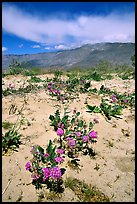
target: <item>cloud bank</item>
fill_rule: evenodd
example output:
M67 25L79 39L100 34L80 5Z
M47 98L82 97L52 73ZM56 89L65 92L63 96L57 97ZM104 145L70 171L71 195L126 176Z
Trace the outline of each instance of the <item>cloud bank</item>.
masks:
M2 52L9 50L7 49L9 48L3 47L2 48Z
M41 18L39 16L35 16L22 11L19 8L11 6L3 6L2 11L2 27L3 31L4 31L22 38L28 40L38 43L42 43L48 45L52 45L56 46L55 49L61 48L64 49L69 46L83 44L87 43L108 42L135 42L135 18L134 13L121 14L112 13L106 16L84 15L75 16L73 19L67 18L62 18L58 16L54 16L50 17L46 16Z

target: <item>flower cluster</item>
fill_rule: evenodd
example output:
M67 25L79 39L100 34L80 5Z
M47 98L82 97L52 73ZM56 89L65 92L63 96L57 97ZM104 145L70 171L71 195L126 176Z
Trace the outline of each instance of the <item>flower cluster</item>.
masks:
M33 154L33 158L32 160L27 162L25 166L27 171L31 172L32 184L35 185L35 188L38 189L43 187L43 185L47 185L47 187L54 191L55 185L54 187L55 182L58 186L62 185L62 175L64 174L65 170L64 168L59 168L59 166L58 165L64 161L62 157L60 155L64 154L64 150L60 148L56 149L56 146L53 146L53 143L50 139L49 144L46 149L46 153L45 153L43 148L37 145L34 146L31 150L32 156Z
M64 130L62 128L58 128L56 132L58 136L60 136L64 135Z
M63 183L61 179L65 169L59 168L60 164L64 162L64 159L66 155L70 158L74 159L78 157L80 151L84 152L83 153L88 151L90 156L90 148L91 150L90 145L97 137L97 132L93 130L91 130L92 128L92 123L91 121L88 127L86 124L87 123L80 118L79 120L80 112L76 112L76 108L73 112L72 118L69 118L66 114L61 120L59 111L56 111L55 116L50 115L50 120L51 120L57 135L58 136L57 143L61 145L57 146L54 146L52 141L50 139L48 147L46 148L46 152L44 152L44 149L39 146L36 146L32 148L31 152L33 155L33 160L29 161L25 166L26 166L26 170L29 170L32 174L32 178L34 182L35 187L39 187L41 185L45 184L53 189L54 187L55 182L61 183L62 184ZM49 87L50 89L50 85L49 83Z
M57 166L56 166L52 168L44 168L42 169L44 174L44 176L43 180L45 181L47 179L51 177L53 179L60 179L62 175L60 168Z
M27 162L25 166L26 168L26 170L30 170L31 168L31 162Z
M59 89L56 89L55 84L53 82L49 82L47 86L48 90L49 90L50 94L56 95L60 95L61 93Z
M55 166L55 167L51 169L50 174L51 178L54 179L60 179L62 175L61 170L60 171L59 167Z
M65 151L62 149L59 148L55 151L59 154L64 154Z
M90 138L94 139L97 138L97 132L95 132L94 130L89 133Z
M56 157L55 160L57 163L62 163L63 162L63 158L59 156L60 157Z
M117 102L117 98L116 95L113 94L112 96L112 100L114 103Z
M43 179L44 181L50 177L50 168L45 167L47 168L42 168L43 173L44 175Z

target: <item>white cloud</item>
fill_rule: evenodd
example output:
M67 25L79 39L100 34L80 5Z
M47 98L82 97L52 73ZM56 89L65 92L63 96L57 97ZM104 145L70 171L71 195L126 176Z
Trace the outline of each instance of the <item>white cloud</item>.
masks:
M44 49L48 50L52 49L50 47L45 47Z
M23 46L23 44L21 44L20 43L19 48L22 48Z
M9 48L3 47L2 48L2 52L9 50L7 49Z
M51 17L46 16L41 18L27 13L23 12L16 7L4 6L2 10L2 25L3 31L10 33L22 38L36 42L41 43L47 43L48 45L52 44L57 46L56 49L60 46L62 47L68 44L70 44L71 47L71 43L76 44L92 43L103 42L134 42L135 40L135 13L119 14L113 13L106 16L84 15L76 16L72 19L66 18L62 18L58 16ZM39 48L39 45L34 45L33 48Z
M57 50L65 50L70 48L70 47L60 44L61 45L56 45L54 48Z
M40 48L40 45L33 45L32 48Z

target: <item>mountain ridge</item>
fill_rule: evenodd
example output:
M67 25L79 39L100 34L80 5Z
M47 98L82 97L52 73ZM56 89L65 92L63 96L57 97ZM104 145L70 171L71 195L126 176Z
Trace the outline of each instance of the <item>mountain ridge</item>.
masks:
M16 60L21 63L21 65L25 68L33 68L37 67L42 68L48 68L57 67L67 69L74 67L77 67L84 68L96 66L100 61L107 61L113 64L124 64L131 65L131 56L135 54L135 43L122 43L118 42L112 43L107 42L107 43L103 42L105 43L87 44L83 45L83 46L67 50L59 50L55 52L46 52L34 54L28 54L18 55L10 54L6 55L2 55L2 69L7 69L9 65L12 61L13 59Z

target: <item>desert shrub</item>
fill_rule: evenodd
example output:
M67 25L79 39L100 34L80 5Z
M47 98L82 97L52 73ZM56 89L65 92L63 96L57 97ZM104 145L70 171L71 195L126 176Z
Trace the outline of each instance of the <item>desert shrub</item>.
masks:
M4 136L2 134L2 150L4 153L8 153L6 152L10 149L15 150L21 143L20 139L20 135L17 131L13 130L8 130L10 131L6 132Z
M34 83L43 82L43 80L38 77L34 76L30 76L32 77L28 80L26 81Z

